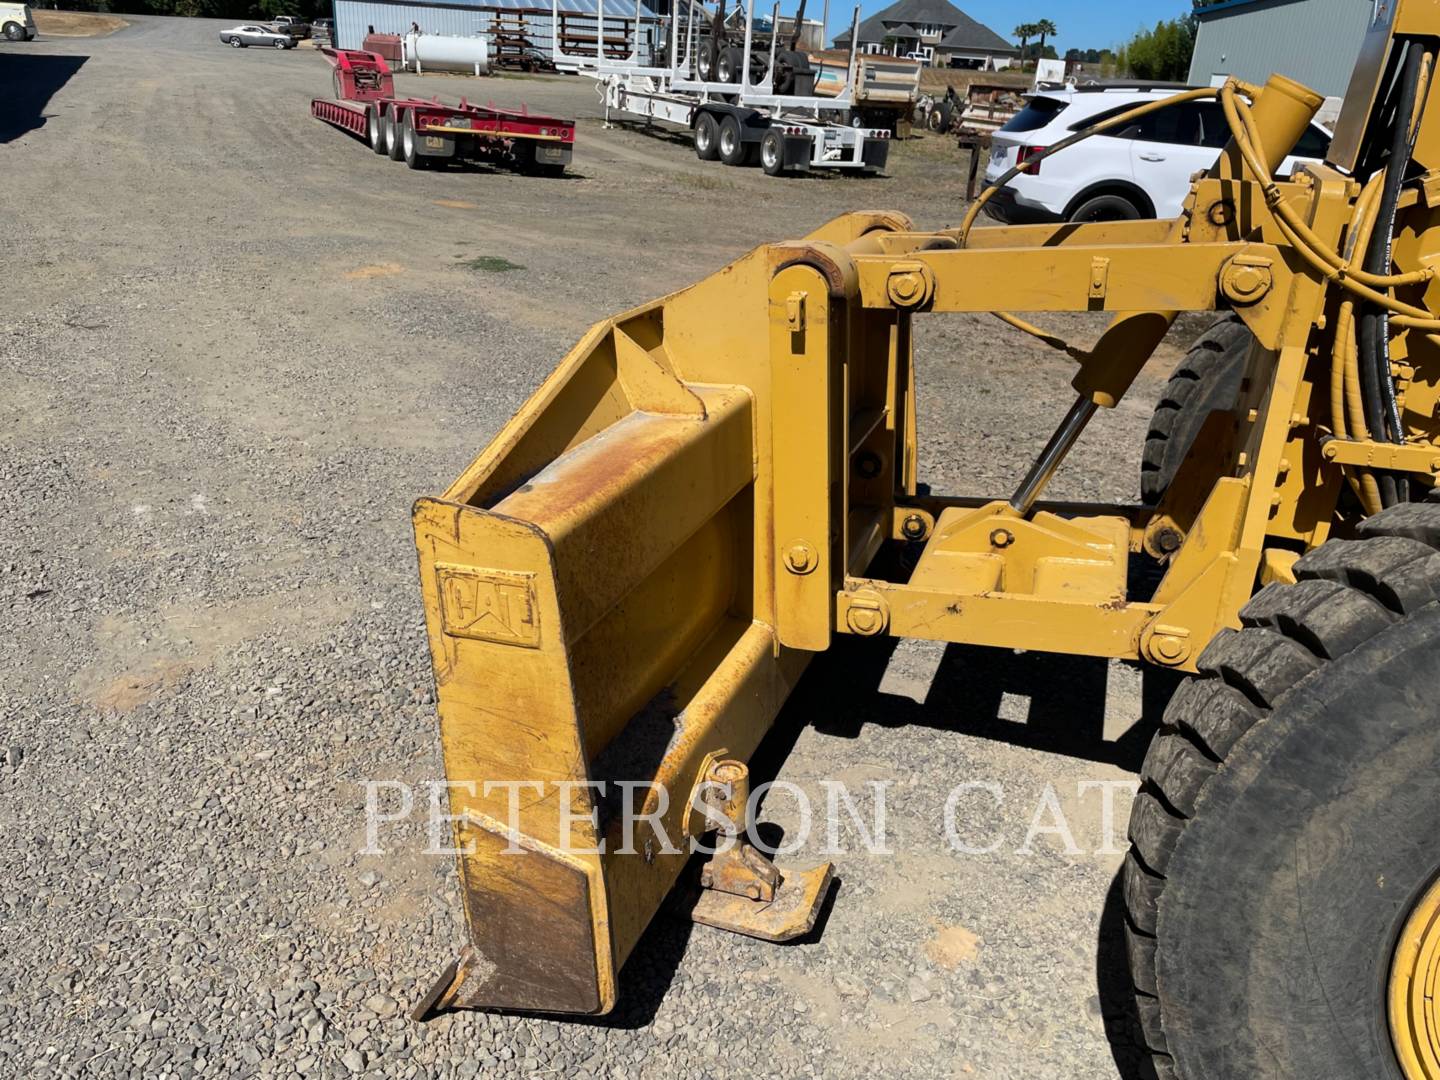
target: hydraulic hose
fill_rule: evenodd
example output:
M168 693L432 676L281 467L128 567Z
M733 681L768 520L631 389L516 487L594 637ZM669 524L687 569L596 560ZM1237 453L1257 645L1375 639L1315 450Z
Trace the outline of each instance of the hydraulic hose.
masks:
M1402 63L1376 231L1371 236L1365 259L1365 270L1376 273L1389 267L1393 256L1393 240L1400 191L1413 146L1412 120L1425 61L1424 51L1418 43L1410 43ZM1390 370L1389 311L1367 304L1359 318L1359 341L1365 385L1367 418L1375 436L1393 442L1403 442L1404 434L1394 380ZM1406 500L1408 484L1404 479L1381 474L1381 490L1391 501Z

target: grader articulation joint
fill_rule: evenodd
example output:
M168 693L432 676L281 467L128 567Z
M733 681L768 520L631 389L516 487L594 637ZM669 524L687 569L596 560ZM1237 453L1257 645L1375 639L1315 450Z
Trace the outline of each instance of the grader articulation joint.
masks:
M1426 500L1437 475L1440 341L1432 267L1440 247L1440 125L1431 122L1440 18L1417 0L1377 8L1326 163L1284 180L1274 176L1322 101L1287 78L1177 93L1075 134L1040 156L1158 109L1217 100L1232 138L1174 220L973 228L983 195L959 228L921 233L900 213L850 213L799 240L762 246L696 285L596 325L445 494L416 503L414 519L470 941L427 1004L595 1015L615 1006L617 974L691 857L668 839L702 835L717 805L683 794L724 776L740 791L747 762L811 659L842 635L904 637L1131 660L1189 672L1146 761L1125 872L1126 924L1145 1034L1158 1073L1169 1076L1335 1075L1328 1054L1356 1075L1440 1078L1440 1029L1434 1018L1440 927L1423 897L1440 870L1440 740L1419 661L1439 647L1440 507ZM936 495L919 483L912 322L955 312L988 312L1076 358L1075 399L1008 496ZM1181 312L1228 311L1177 370L1151 428L1139 505L1047 502L1046 487L1098 410L1116 407ZM697 918L742 931L808 926L830 880L830 866L791 876L739 841L704 867ZM1012 312L1112 312L1093 347L1067 344ZM1164 572L1153 592L1130 594L1131 560L1154 560ZM752 810L729 802L719 834L734 840Z

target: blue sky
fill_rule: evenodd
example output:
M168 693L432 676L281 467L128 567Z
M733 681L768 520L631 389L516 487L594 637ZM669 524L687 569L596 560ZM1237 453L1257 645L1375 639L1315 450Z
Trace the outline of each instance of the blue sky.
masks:
M1060 55L1068 48L1099 48L1112 47L1130 38L1136 30L1190 11L1189 0L1099 0L1095 3L1071 0L950 0L964 12L1008 39L1016 24L1049 18L1060 31L1053 40ZM830 0L830 20L832 33L842 31L847 27L854 0ZM894 0L862 0L861 19L891 4ZM782 0L782 10L791 10L791 4ZM759 11L768 6L761 0Z

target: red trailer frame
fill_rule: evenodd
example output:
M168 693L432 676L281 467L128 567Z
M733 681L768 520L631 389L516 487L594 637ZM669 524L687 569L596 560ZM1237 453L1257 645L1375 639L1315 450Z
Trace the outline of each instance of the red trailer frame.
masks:
M312 116L366 140L373 149L416 169L451 160L486 160L537 173L560 173L573 157L575 121L531 112L524 106L517 110L471 104L463 98L457 106L448 106L436 99L396 98L392 74L384 58L374 52L325 48L320 50L332 64L335 99L312 99Z

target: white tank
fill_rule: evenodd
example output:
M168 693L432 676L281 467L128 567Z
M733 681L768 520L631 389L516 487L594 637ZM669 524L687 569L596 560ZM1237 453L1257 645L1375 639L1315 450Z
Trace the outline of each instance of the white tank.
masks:
M403 38L404 64L421 74L425 69L472 72L476 75L489 74L489 38L486 34L467 37L416 33L412 31Z

